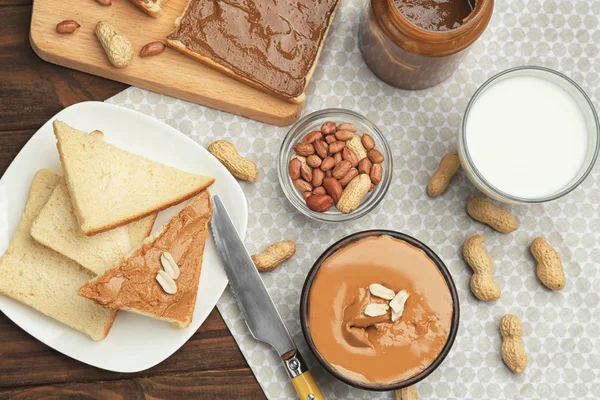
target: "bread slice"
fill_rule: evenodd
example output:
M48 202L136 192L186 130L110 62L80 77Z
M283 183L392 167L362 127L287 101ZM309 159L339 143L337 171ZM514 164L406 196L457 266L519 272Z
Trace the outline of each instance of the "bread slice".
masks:
M66 183L63 177L34 222L31 229L31 235L38 242L75 261L98 276L111 267L127 254L132 248L137 246L150 233L156 214L147 217L139 221L91 236L85 235L80 229L70 199Z
M190 198L207 188L214 182L214 178L189 173L147 159L141 156L130 153L75 129L60 121L53 121L54 131L57 138L57 145L70 196L81 230L87 235L97 234L137 220Z
M156 214L151 215L141 220L92 236L86 236L80 229L70 198L65 180L61 179L47 202L32 225L31 232L32 237L38 242L75 261L98 276L111 267L149 235L155 220ZM95 131L89 134L101 141L103 135L101 131Z
M146 238L150 235L154 224L158 215L159 214L155 213L136 221L130 223L126 225L130 242L131 248L136 247ZM89 136L100 140L103 140L104 135L102 131L96 130L89 134ZM75 217L74 211L71 202L69 206L73 212L72 216Z
M30 234L32 223L63 177L50 170L44 169L37 172L33 179L24 213L8 249L0 261L0 292L43 313L48 316L88 335L96 341L105 339L113 323L116 314L114 310L106 309L78 295L78 290L81 285L94 278L94 274L85 269L75 262L34 241Z
M131 2L142 10L147 14L155 18L159 18L162 12L162 6L169 0L129 0Z
M143 240L147 238L150 234L158 214L152 214L137 221L135 221L126 225L131 246L134 248L140 245Z
M158 214L154 213L146 217L128 224L127 226L129 239L130 239L131 248L136 247L146 238L150 235L154 224ZM102 131L96 130L89 134L89 136L97 139L102 140L104 136ZM72 204L71 207L72 210Z
M191 322L196 300L205 244L208 234L208 224L212 215L212 205L208 189L192 200L184 209L157 232L147 239L124 260L120 264L81 287L80 294L105 307L135 312L172 323L175 327L182 328L188 327ZM162 270L161 255L166 252L170 253L180 269L180 275L175 281L178 291L174 294L167 294L156 279L158 271Z
M303 13L299 7L292 10L289 15L278 14L278 3L271 4L264 0L260 0L251 3L250 8L256 8L255 12L248 12L245 7L241 12L225 13L220 5L209 6L204 0L189 0L184 12L175 22L176 28L167 38L167 45L239 81L291 103L301 103L305 101L305 92L315 69L340 0L321 0L313 6L326 7L325 11ZM263 67L257 64L256 58L269 59L268 63L271 65L270 57L286 58L286 62L291 62L283 53L282 47L301 38L318 35L316 47L310 66L303 76L290 76L297 71L290 67L291 72L287 73L274 65L270 74L263 80L259 80L253 72ZM255 25L273 18L279 18L285 22L287 32L276 32L269 37L266 55L259 47L264 41L255 39L257 45L249 45L236 36L235 32L244 30L244 24L251 25L253 30L260 30ZM230 22L234 27L230 29L222 23L218 23L218 28L210 34L201 34L201 40L214 39L215 43L202 43L196 46L184 43L181 39L182 31L187 35L199 29L194 26L204 26L214 21L213 14L225 19L231 14ZM298 44L299 53L310 52L313 42ZM261 16L259 22L251 21L249 16L246 22L239 17L241 13ZM294 89L282 89L281 84L289 84L294 81L300 82ZM265 5L264 10L270 10L278 15L264 16L258 5ZM313 30L317 27L325 28L320 36ZM233 51L238 45L244 49L238 53ZM264 26L266 32L275 28L271 26ZM273 49L280 49L279 54ZM302 58L296 55L296 59Z

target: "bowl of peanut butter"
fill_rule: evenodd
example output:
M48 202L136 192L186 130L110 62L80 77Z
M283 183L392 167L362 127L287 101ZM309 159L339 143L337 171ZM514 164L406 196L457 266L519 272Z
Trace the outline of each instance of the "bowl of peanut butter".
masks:
M438 368L451 349L457 333L459 321L459 302L456 288L450 273L440 258L427 245L398 231L372 230L352 234L335 243L320 256L308 274L301 295L300 311L303 333L311 351L326 370L340 380L360 389L380 391L396 390L413 385L426 377Z

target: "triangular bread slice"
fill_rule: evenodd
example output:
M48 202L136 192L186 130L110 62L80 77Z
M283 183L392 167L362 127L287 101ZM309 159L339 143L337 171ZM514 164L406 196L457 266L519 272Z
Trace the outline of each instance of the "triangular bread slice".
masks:
M130 240L131 248L136 247L146 238L149 236L151 232L156 219L159 213L155 213L149 215L146 217L133 222L126 225L128 231L128 235ZM103 132L96 130L89 134L91 138L92 136L98 139L103 140ZM72 208L72 202L71 204L71 209L73 210L73 214L75 217L74 211Z
M105 307L135 312L172 323L175 327L184 328L190 324L195 306L205 244L208 234L208 224L212 215L212 205L208 189L192 200L184 209L157 232L143 242L141 246L133 251L129 257L102 275L82 286L79 293ZM175 281L178 291L173 294L167 294L155 277L162 268L161 257L165 252L170 253L180 270L180 275Z
M72 206L65 180L62 179L32 225L31 232L32 237L38 242L75 261L96 275L100 275L128 254L131 249L139 245L142 240L149 235L155 220L156 213L142 219L120 227L88 237L81 231Z
M214 178L193 174L149 160L141 156L130 153L75 129L60 121L54 121L53 125L59 154L71 200L81 229L87 235L103 232L139 219L183 201L201 192L214 182Z
M95 274L100 275L115 264L133 248L139 245L141 241L149 235L157 215L153 214L138 221L92 236L86 236L80 229L70 198L65 180L61 179L47 202L32 225L31 232L32 237L38 242L75 261ZM93 131L90 135L102 141L102 131Z
M126 225L131 246L134 248L140 245L143 240L149 236L151 232L156 219L158 214L152 214L142 219Z
M128 224L126 227L128 231L129 240L131 245L130 249L138 246L143 240L149 236L151 232L156 219L159 213L155 213L149 215L146 217ZM90 137L93 137L103 141L103 132L96 130L89 134ZM77 218L72 207L72 202L70 205L72 212L72 217Z
M52 318L86 334L96 341L105 339L113 323L116 314L114 310L106 309L78 295L79 287L96 276L75 262L33 240L30 233L32 223L63 177L50 170L44 169L37 172L33 179L24 212L8 249L0 261L0 293L8 296L31 307Z
M162 13L162 6L169 0L129 0L134 4L146 13L155 18L159 18Z

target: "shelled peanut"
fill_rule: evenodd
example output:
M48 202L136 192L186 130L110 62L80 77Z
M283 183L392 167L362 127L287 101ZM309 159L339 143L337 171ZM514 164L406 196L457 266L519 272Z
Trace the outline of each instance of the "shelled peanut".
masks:
M317 130L307 133L300 142L296 143L293 147L295 154L290 160L288 168L289 175L294 185L301 193L309 209L318 212L325 212L335 205L341 213L351 213L357 208L365 195L381 182L384 173L382 165L384 158L383 154L376 149L374 140L367 132L361 135L357 133L357 129L352 123L344 122L337 124L332 121L327 121ZM341 198L343 204L339 204Z
M71 34L75 32L76 30L80 28L80 24L78 23L74 20L65 20L57 24L56 29L57 33L62 34Z

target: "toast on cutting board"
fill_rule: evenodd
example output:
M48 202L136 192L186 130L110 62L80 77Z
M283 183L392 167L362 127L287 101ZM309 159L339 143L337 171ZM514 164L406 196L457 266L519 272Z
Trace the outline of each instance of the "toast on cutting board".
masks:
M159 18L162 12L162 6L169 0L131 0L129 1L138 7L147 14L155 18Z
M33 179L24 212L9 247L0 260L0 293L19 301L56 320L88 335L95 341L103 340L107 336L116 315L115 310L106 309L83 297L78 294L79 287L95 277L93 273L85 269L74 261L36 242L30 235L31 225L63 177L51 170L43 169L36 173Z
M111 267L149 235L157 215L154 214L124 226L92 236L87 236L80 230L67 188L65 180L61 179L59 183L33 223L31 230L32 237L38 242L75 261L98 276ZM102 140L103 134L99 131L93 131L89 136Z
M91 281L84 284L79 291L81 295L94 301L104 307L134 312L172 323L176 328L184 328L190 325L195 306L205 244L208 234L208 224L212 215L212 205L209 192L205 190L195 198L177 215L158 231L147 239L124 260L118 265ZM174 279L176 291L170 295L156 278L160 271L165 271L161 259L167 253L171 256L180 271L179 276Z
M304 5L300 2L293 2L262 0L246 3L221 0L189 0L184 12L176 21L176 29L166 38L169 46L218 70L244 83L292 103L302 103L305 99L305 91L314 70L340 0L325 0Z
M69 193L78 222L84 234L91 235L106 231L135 221L179 203L194 196L204 190L214 182L214 178L190 173L152 161L146 158L126 151L77 130L60 121L54 121L53 126L57 142L57 146Z

